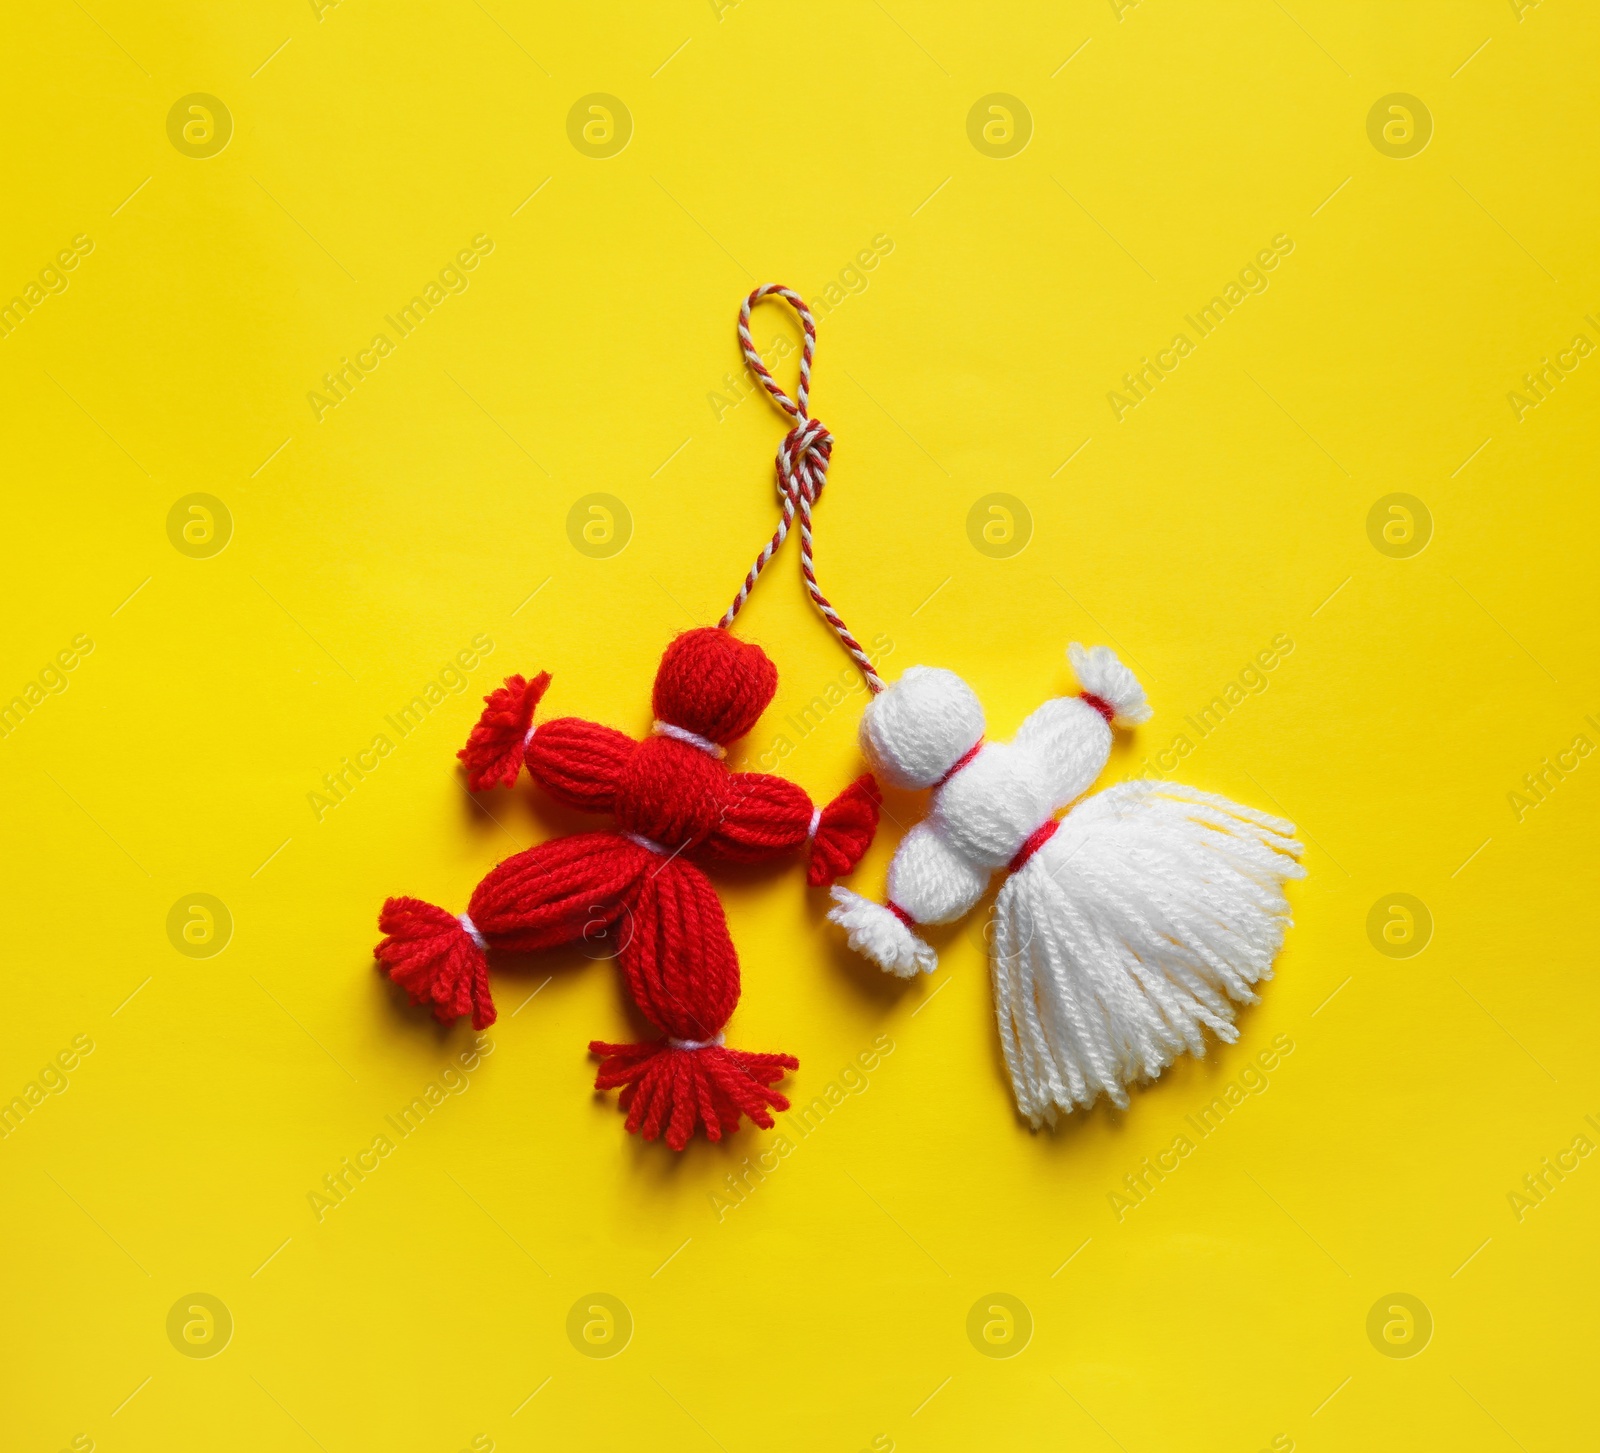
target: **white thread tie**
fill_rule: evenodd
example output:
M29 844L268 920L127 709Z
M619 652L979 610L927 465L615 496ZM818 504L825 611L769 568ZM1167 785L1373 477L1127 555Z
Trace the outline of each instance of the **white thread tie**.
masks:
M647 837L630 832L626 832L622 835L647 850L662 856L668 856L667 851L662 845Z
M467 934L481 951L487 952L489 946L484 936L466 912L458 916L458 921Z
M692 746L717 759L723 759L726 754L726 748L718 743L687 729L665 721L657 720L652 723L652 734L665 736Z
M720 1047L726 1042L723 1032L718 1032L712 1038L705 1040L680 1039L668 1037L666 1042L672 1049L690 1051L700 1050L709 1047Z
M538 722L530 725L525 734L524 741L524 751L530 745L538 728Z
M811 842L815 839L822 817L822 810L814 806L807 833L807 843Z

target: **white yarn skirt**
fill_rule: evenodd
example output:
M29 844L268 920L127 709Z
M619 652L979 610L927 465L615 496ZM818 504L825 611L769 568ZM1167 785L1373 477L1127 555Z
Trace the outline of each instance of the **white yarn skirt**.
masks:
M1174 784L1146 780L1121 783L1083 801L998 893L990 965L999 1030L1019 1109L1035 1127L1104 1096L1126 1107L1128 1086L1157 1076L1182 1052L1204 1055L1206 1029L1228 1043L1236 1039L1235 1005L1255 1001L1254 984L1268 977L1291 921L1283 884L1304 875L1292 824L1216 796Z

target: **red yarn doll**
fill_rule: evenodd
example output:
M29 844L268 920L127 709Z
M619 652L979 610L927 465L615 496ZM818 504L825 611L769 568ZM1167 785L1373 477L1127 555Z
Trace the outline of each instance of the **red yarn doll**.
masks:
M681 1150L699 1126L712 1142L737 1128L742 1114L766 1129L789 1101L772 1086L799 1063L790 1055L726 1048L722 1033L740 995L739 965L718 898L700 864L758 861L809 846L808 882L818 886L854 869L876 833L879 794L870 774L818 810L799 786L775 776L730 771L722 760L728 745L747 734L776 692L776 669L762 650L712 626L685 632L669 645L656 672L653 734L643 741L575 717L532 722L550 676L512 677L493 693L461 756L473 790L514 783L520 765L559 802L588 811L614 814L616 827L547 841L505 860L481 882L461 916L409 897L390 898L382 908L377 956L388 975L445 1023L468 1013L479 1030L494 1022L485 950L530 951L579 941L600 927L616 931L619 963L637 1007L664 1037L635 1044L590 1043L601 1061L595 1087L620 1088L627 1129Z

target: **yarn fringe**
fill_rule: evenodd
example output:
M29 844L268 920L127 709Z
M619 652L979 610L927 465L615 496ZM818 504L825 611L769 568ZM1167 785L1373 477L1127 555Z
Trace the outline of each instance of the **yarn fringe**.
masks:
M932 974L938 966L937 953L887 906L868 899L840 885L834 885L831 895L836 905L828 913L828 920L846 929L850 947L888 972L904 978L912 978L919 972Z
M1283 884L1305 874L1292 824L1212 794L1157 780L1117 783L1078 806L1023 868L1007 880L997 899L991 969L1001 1038L1019 1109L1036 1127L1064 1111L1089 1107L1102 1095L1125 1108L1130 1085L1155 1078L1182 1053L1205 1054L1207 1030L1226 1043L1236 1041L1235 1006L1256 1001L1253 985L1268 978L1291 921Z
M706 1139L714 1142L738 1129L741 1114L763 1129L774 1128L773 1111L787 1111L789 1100L770 1087L799 1066L792 1055L749 1053L714 1044L683 1050L661 1040L628 1045L591 1041L590 1052L602 1058L595 1082L597 1091L621 1087L618 1104L626 1114L626 1130L648 1140L663 1138L672 1150L681 1150L702 1124Z
M389 977L407 991L411 1004L431 1007L436 1018L446 1025L469 1013L476 1031L490 1027L497 1017L490 990L486 957L457 917L443 909L412 897L392 897L383 904L378 925L385 936L374 951Z
M485 697L486 706L458 757L465 765L470 789L475 792L498 786L510 787L514 784L524 758L528 734L535 711L551 680L549 672L541 672L530 681L519 674L507 678L504 684Z

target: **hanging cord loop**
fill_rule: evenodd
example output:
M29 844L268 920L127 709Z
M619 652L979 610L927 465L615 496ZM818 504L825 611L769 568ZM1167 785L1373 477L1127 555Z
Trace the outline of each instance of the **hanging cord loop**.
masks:
M811 366L815 348L815 323L809 307L797 293L778 284L765 284L755 289L741 306L738 332L746 363L775 402L795 423L780 445L776 459L776 480L782 515L774 534L754 563L719 625L730 627L764 569L785 540L797 515L799 522L801 570L812 601L858 665L870 691L875 694L885 687L867 654L819 588L815 574L811 513L824 488L833 442L832 434L808 413ZM752 305L770 295L782 298L796 311L804 332L796 399L791 399L772 377L750 337L749 324Z

